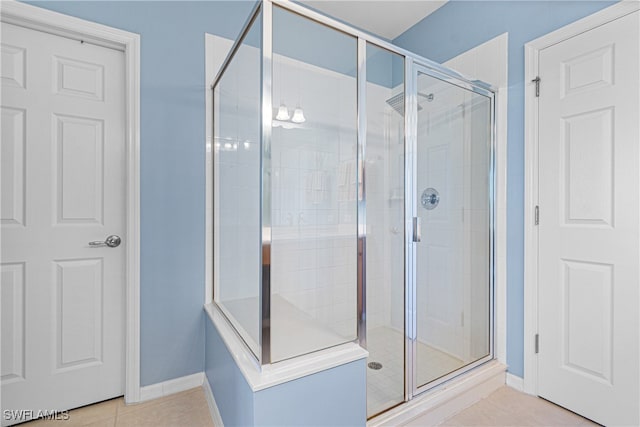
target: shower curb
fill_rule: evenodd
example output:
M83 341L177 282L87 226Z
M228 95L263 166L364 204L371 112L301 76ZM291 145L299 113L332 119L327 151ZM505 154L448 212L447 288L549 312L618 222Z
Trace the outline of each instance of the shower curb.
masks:
M437 425L477 402L505 384L506 380L506 366L495 359L443 384L435 389L427 392L402 405L391 410L367 422L367 427L398 426L412 426Z

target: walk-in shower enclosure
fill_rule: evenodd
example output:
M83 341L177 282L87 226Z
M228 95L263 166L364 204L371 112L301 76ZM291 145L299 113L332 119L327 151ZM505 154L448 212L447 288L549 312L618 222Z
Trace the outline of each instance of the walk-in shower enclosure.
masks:
M493 357L493 186L494 92L489 85L464 78L456 72L293 3L268 0L258 3L213 83L214 115L214 196L214 302L262 366L355 341L368 350L367 415L374 416Z

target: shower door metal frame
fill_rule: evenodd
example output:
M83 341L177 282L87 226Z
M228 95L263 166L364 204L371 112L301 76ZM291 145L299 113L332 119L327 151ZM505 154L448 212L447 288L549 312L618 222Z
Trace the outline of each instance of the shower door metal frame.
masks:
M271 191L271 161L272 119L273 47L273 7L271 1L263 1L262 6L261 79L261 110L262 115L261 122L262 130L260 148L261 155L260 162L261 177L260 196L261 207L260 212L260 233L261 251L260 259L261 279L259 295L260 303L260 345L261 351L260 364L271 363L271 254L272 232L271 214L265 216L265 212L271 212L271 197L265 197L265 193Z
M405 155L404 176L405 196L404 200L405 226L405 281L404 285L405 319L405 402L411 400L416 394L416 346L417 306L415 298L416 268L415 245L413 240L414 228L413 219L415 215L414 209L416 204L415 189L417 166L417 86L414 78L416 74L414 60L409 57L405 57L405 73L404 78L405 100Z
M405 241L406 245L405 274L405 327L406 331L405 344L406 363L409 369L405 369L405 380L406 400L432 389L489 361L494 359L495 309L494 269L495 191L495 91L466 80L462 80L434 68L416 58L407 57L405 61L405 109L408 113L405 118ZM418 216L417 175L418 123L417 112L417 80L420 73L460 88L488 98L490 105L490 147L488 203L489 209L489 335L489 351L488 355L423 385L418 384L417 377L417 287L416 243L413 238L413 218Z
M217 85L253 24L260 15L262 27L261 56L261 150L260 223L261 265L262 273L260 279L260 355L254 355L259 366L271 363L270 328L270 279L271 225L264 213L270 209L269 198L265 196L265 191L269 191L269 156L271 141L271 127L273 43L273 5L333 29L357 38L357 122L358 136L357 145L359 164L358 173L362 175L363 189L366 176L364 157L366 150L366 47L368 43L404 57L405 69L404 93L405 97L405 226L404 289L405 311L405 379L404 402L494 358L495 310L494 298L495 168L495 94L498 89L482 81L471 80L451 69L386 41L289 0L261 0L256 3L211 85L212 90ZM417 199L415 189L417 161L417 94L416 81L418 71L489 98L491 107L491 146L489 204L490 216L490 355L421 387L416 384L415 373L416 321L417 317L416 304L415 250L412 237L413 231L412 220L417 208ZM357 342L366 348L366 192L358 205L358 215L356 237L362 246L357 277ZM248 348L247 344L227 317L232 328Z

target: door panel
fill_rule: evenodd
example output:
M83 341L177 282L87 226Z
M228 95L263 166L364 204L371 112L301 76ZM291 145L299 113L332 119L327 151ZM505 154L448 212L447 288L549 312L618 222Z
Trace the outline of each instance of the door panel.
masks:
M54 352L56 356L56 370L81 368L89 364L102 363L103 320L101 295L103 291L103 260L99 258L83 260L63 260L55 261L57 277L56 284L56 291L53 299L55 322L51 322L56 326L56 343Z
M538 392L541 396L595 421L607 425L636 425L640 422L639 391L639 320L638 309L639 255L639 152L640 129L638 125L639 104L638 63L640 13L636 12L542 50L539 57L541 85L539 103L539 319Z
M612 361L611 354L613 333L612 335L611 309L613 285L613 265L563 260L563 268L562 287L564 322L564 344L562 365L585 375L590 375L605 381L611 384Z
M573 116L561 119L564 136L562 155L566 161L561 167L564 178L562 185L563 193L559 196L566 201L561 207L563 211L564 225L576 225L584 227L593 226L612 226L613 213L613 143L614 131L613 126L614 108L607 108L597 111L591 111L577 114ZM592 198L594 194L602 195L595 200Z
M2 409L64 410L122 395L124 390L125 192L124 52L2 23L2 283ZM119 235L124 243L117 248L89 246L90 241L102 241L111 234Z
M2 384L24 380L25 336L25 267L24 263L3 263L0 268L2 314L2 355L1 378Z
M53 72L56 93L81 97L98 101L104 100L104 66L100 64L56 56L53 59Z
M54 115L54 132L53 136L55 155L54 168L52 172L56 186L55 208L57 217L56 224L62 224L103 223L103 168L104 158L103 121L85 117Z
M1 192L1 227L16 226L24 226L24 219L25 183L24 179L25 169L25 134L24 130L25 120L25 110L2 107L2 136L2 149L1 153L3 161L2 169L0 178L2 183Z

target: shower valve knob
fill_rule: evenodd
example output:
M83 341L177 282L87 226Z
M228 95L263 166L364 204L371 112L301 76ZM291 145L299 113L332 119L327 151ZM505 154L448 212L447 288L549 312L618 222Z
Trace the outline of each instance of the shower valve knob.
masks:
M422 192L421 199L421 204L426 210L431 210L437 207L439 203L440 199L438 191L432 188L427 188Z

